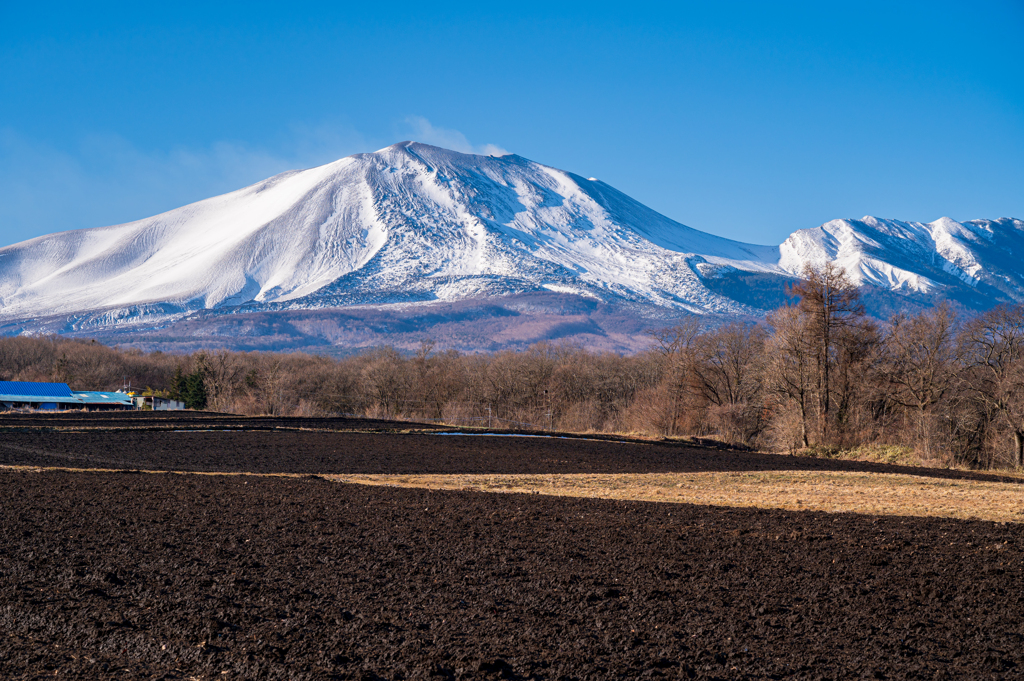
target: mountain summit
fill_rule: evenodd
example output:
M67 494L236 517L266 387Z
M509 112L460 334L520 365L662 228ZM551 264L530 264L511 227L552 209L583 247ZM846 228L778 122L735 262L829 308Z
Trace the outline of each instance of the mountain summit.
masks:
M608 294L696 312L732 310L735 305L704 292L687 256L698 253L710 261L736 263L754 270L778 271L778 248L747 245L699 232L664 217L599 181L589 180L512 155L497 157L464 154L413 142L402 142L373 153L354 155L314 169L284 173L237 191L128 224L48 235L0 250L0 303L3 315L74 314L82 311L151 305L188 310L222 308L248 303L355 304L448 300L542 289L591 295Z
M1014 254L1024 253L1024 223L1018 220L912 223L875 219L839 220L791 235L780 247L746 244L700 232L657 213L606 184L512 155L494 157L459 153L414 142L401 142L373 153L357 154L314 169L284 173L242 189L132 223L52 234L0 249L0 323L7 334L45 329L63 332L128 324L162 325L202 311L233 313L443 303L552 292L630 309L661 310L665 314L757 315L779 302L783 285L801 272L804 263L840 262L861 283L908 296L953 295L975 306L1024 299L1024 282Z

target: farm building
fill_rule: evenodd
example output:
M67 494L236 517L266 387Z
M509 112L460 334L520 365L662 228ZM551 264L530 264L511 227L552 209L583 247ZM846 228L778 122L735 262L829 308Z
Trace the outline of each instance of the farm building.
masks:
M132 398L137 409L144 410L153 410L157 411L166 410L185 410L185 402L164 397L151 395L134 395Z
M8 381L0 381L0 409L29 408L43 410L62 410L75 409L98 410L117 410L134 409L134 405L130 396L125 393L115 392L72 391L66 383L19 382Z
M73 395L81 400L82 405L88 410L108 410L112 409L129 410L136 408L130 395L122 392L73 391Z

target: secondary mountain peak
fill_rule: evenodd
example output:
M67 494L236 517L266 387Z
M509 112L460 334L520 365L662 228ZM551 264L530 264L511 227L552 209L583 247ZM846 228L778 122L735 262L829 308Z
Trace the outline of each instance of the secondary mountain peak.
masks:
M844 267L856 283L889 290L927 294L944 294L976 307L999 302L1024 300L1024 274L1014 253L1024 252L1024 222L1010 218L961 222L946 217L927 223L903 221L866 216L859 220L833 220L819 227L796 231L782 244L780 264L788 272L799 273L805 262L819 267L826 262L834 262Z

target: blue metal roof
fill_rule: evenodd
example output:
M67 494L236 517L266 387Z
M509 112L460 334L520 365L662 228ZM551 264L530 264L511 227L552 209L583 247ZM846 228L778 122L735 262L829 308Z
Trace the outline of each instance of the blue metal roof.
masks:
M111 392L81 391L72 392L66 383L14 382L0 381L0 403L31 404L50 404L71 405L81 407L87 405L112 405L133 406L131 397L125 393Z
M73 396L69 386L65 383L18 382L4 381L0 381L0 397L5 396L17 396L50 397L54 398L59 397L72 398Z
M0 404L7 403L20 403L24 404L45 403L68 404L81 406L83 403L78 397L58 397L31 395L16 395L0 394Z
M74 391L74 397L79 399L83 404L112 404L133 405L132 397L126 393L112 392L84 391Z

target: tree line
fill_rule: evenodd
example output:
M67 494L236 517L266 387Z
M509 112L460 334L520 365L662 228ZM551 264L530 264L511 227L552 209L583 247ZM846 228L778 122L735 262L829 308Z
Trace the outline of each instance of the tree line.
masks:
M651 350L630 356L591 352L573 345L539 343L526 350L478 354L438 351L428 340L413 354L380 347L341 360L306 354L207 351L185 356L114 349L95 342L58 338L0 338L0 380L67 381L74 389L115 390L130 381L133 387L184 400L188 406L232 413L307 416L350 415L445 422L462 425L707 437L766 450L831 455L860 448L894 447L930 464L987 468L1024 466L1024 307L1000 307L966 318L944 303L914 315L897 315L883 324L865 315L859 292L840 268L830 264L805 270L805 279L792 288L795 303L772 312L763 322L709 327L697 316L675 327L651 331Z

